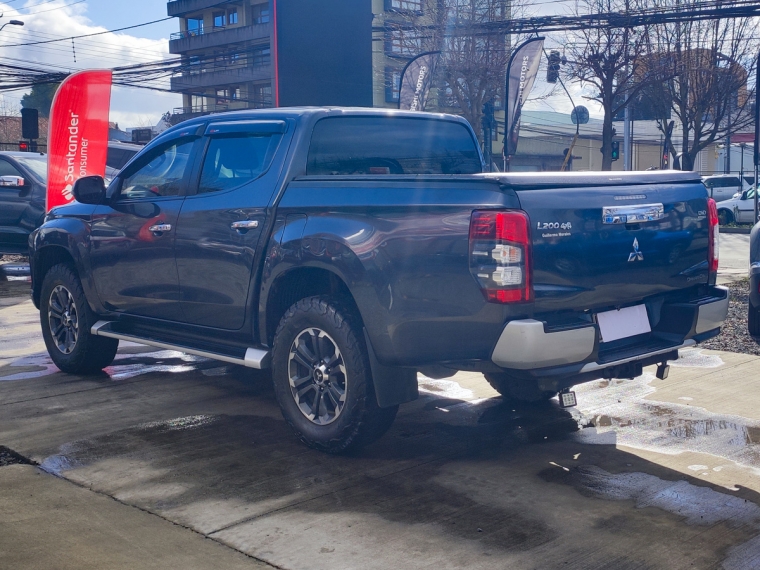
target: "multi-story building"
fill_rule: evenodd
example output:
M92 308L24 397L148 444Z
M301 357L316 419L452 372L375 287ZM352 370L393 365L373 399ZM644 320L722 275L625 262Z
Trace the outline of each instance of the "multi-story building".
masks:
M171 79L171 90L183 93L183 107L174 111L183 118L202 113L243 108L271 107L273 103L273 72L271 48L272 25L269 1L223 2L216 0L174 0L167 3L168 14L179 18L180 31L170 37L169 49L171 53L181 55L183 60L182 72Z
M182 56L181 72L171 78L171 89L183 94L183 107L174 111L174 121L209 112L247 108L302 105L343 105L372 106L372 0L322 0L318 2L303 0L173 0L167 3L168 16L178 17L180 31L171 35L169 48L171 53Z

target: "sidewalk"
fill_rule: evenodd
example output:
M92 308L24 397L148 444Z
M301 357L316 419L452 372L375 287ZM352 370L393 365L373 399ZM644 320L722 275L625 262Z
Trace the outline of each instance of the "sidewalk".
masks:
M221 568L228 570L273 568L203 536L151 514L80 487L28 465L0 466L0 567L17 570L87 570L121 569L126 570L159 569L203 570Z

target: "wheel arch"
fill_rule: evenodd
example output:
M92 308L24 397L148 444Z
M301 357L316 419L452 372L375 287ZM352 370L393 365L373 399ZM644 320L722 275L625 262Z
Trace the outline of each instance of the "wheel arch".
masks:
M38 309L40 305L40 295L44 278L51 268L59 264L63 263L71 265L75 272L79 275L79 271L76 263L70 252L64 247L57 245L48 245L35 252L32 267L33 276L32 285L32 300Z
M304 298L320 295L328 295L338 299L349 306L361 321L361 314L355 300L343 278L333 271L322 267L308 266L291 268L277 276L270 285L264 306L265 310L260 320L261 326L261 338L268 346L272 346L274 335L280 320L290 306ZM358 324L363 327L363 321Z

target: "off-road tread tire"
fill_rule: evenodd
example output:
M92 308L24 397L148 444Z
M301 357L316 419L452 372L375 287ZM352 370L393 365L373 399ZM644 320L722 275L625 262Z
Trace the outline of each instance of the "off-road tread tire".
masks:
M327 296L313 296L299 301L290 307L280 321L274 337L272 356L272 375L275 393L284 418L301 442L314 449L333 454L342 453L358 449L380 438L391 426L395 418L399 406L380 408L377 403L371 376L371 370L359 318L351 308ZM338 419L326 426L318 426L310 423L301 413L297 407L290 391L287 366L290 348L294 338L301 330L291 329L292 323L306 319L310 326L323 328L339 346L347 368L348 388L346 404ZM322 432L334 432L328 437L319 437L320 428ZM308 427L311 433L306 433L299 425Z
M97 318L88 305L80 280L75 271L69 264L62 263L52 267L44 276L40 295L40 319L43 336L49 354L54 363L61 371L72 374L90 374L99 372L113 362L120 342L116 339L92 335L90 330ZM76 346L70 354L66 355L59 351L52 337L48 321L48 304L51 292L59 284L65 286L73 296L79 319L79 332Z
M517 379L504 373L486 373L485 377L489 384L506 399L519 402L532 403L546 401L557 395L557 392L541 390L536 383L528 380Z
M760 307L754 307L750 300L748 307L748 331L751 336L760 336Z

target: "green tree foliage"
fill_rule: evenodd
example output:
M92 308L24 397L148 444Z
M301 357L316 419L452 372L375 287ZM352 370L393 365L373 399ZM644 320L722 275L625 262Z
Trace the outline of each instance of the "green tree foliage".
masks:
M51 82L50 84L38 84L33 86L30 93L23 96L21 100L21 104L23 108L34 108L38 109L40 116L47 118L50 114L50 110L55 93L60 84Z

